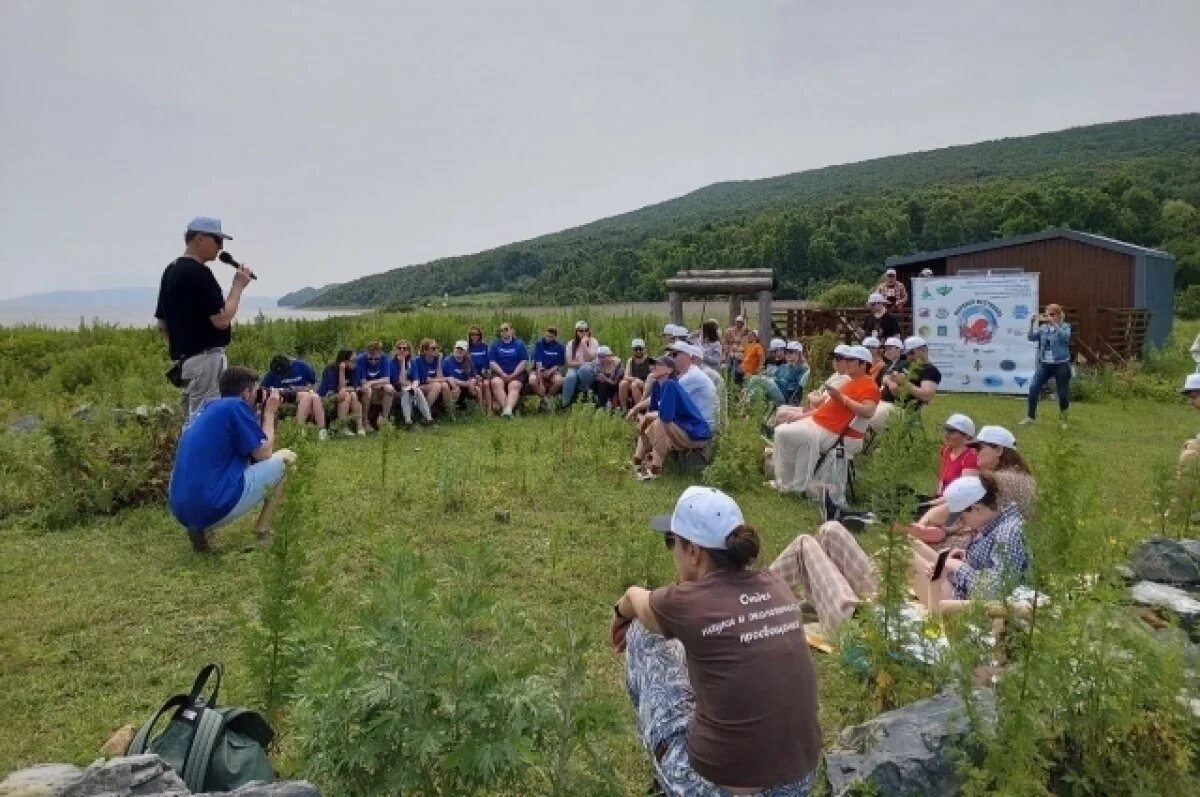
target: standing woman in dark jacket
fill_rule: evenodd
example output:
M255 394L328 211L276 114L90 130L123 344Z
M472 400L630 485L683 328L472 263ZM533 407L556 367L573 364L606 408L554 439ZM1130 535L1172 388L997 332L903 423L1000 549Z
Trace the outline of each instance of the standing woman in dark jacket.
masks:
M1060 410L1064 419L1070 404L1070 392L1071 368L1069 343L1072 331L1070 324L1065 321L1062 306L1053 303L1046 305L1045 314L1031 318L1028 340L1038 343L1037 366L1030 386L1027 416L1021 423L1030 424L1034 422L1041 390L1052 377L1055 381Z

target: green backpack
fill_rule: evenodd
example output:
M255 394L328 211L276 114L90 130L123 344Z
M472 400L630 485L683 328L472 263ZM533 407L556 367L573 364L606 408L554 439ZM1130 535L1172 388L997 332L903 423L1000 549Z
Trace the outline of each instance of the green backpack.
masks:
M189 694L174 696L137 732L126 754L135 755L149 752L159 755L178 773L192 792L230 791L251 781L273 782L275 778L266 751L275 733L258 713L246 709L217 706L222 674L221 664L209 664L200 671ZM164 715L173 710L173 715L162 734L152 739L153 728ZM208 681L215 673L216 682L207 701L203 694Z

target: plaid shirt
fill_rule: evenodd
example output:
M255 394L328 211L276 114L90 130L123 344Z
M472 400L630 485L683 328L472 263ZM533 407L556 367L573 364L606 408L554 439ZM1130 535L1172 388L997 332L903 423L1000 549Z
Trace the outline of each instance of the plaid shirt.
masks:
M1024 521L1016 505L1008 504L993 519L981 528L966 548L965 563L949 576L957 600L972 597L993 599L1022 581L1029 564L1029 557L1024 538Z

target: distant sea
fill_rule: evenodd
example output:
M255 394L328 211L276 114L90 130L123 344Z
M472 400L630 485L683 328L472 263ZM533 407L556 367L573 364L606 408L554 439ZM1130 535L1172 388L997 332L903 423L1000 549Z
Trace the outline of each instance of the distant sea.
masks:
M81 323L99 322L127 327L145 327L155 325L154 313L156 300L156 290L143 288L132 288L127 290L114 289L98 291L68 291L37 295L0 301L0 327L33 324L55 328L76 328ZM260 313L268 319L319 319L337 315L350 315L362 312L357 310L303 310L278 306L274 298L243 296L236 319L241 323L253 322Z

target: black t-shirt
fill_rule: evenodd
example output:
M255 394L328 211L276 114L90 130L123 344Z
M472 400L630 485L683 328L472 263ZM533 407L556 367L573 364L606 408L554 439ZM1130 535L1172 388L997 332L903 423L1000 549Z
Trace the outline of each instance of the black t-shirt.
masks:
M891 312L885 312L882 316L877 318L873 315L869 315L863 328L868 336L873 335L879 339L881 343L889 337L900 337L900 322Z
M211 317L222 312L225 302L220 286L212 272L206 265L190 257L180 257L166 268L162 276L155 317L165 322L168 334L170 355L173 360L193 356L211 348L228 346L231 340L231 328L218 329L212 325Z
M939 369L931 363L925 362L918 367L915 378L910 379L910 384L918 386L927 381L931 381L935 384L940 385L942 377ZM901 399L901 403L907 406L919 406L925 403L909 394ZM896 400L885 386L881 394L881 400L892 403Z

